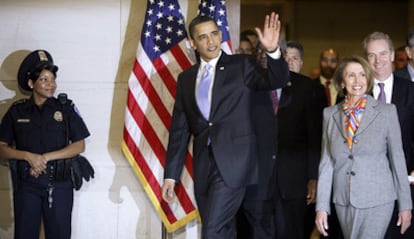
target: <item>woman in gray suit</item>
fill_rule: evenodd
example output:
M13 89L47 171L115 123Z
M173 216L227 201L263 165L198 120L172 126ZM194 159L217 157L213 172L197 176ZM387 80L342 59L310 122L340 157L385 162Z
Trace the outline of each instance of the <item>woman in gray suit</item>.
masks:
M338 91L345 94L345 98L341 103L324 109L322 149L317 192L316 215L315 223L320 233L327 236L328 232L327 218L330 211L331 200L333 201L343 233L345 238L383 238L390 220L394 205L394 200L398 200L399 209L400 211L398 221L402 233L410 226L411 210L412 206L402 144L401 134L395 106L378 102L370 95L374 82L372 70L367 62L361 57L354 56L343 59L334 75L334 83Z

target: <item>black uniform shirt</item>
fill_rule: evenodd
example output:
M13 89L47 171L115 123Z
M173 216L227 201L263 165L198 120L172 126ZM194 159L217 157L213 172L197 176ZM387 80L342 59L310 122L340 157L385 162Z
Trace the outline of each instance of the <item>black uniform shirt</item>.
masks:
M61 149L66 146L68 142L75 142L83 139L89 136L90 134L83 120L77 112L75 107L70 100L65 104L60 104L58 100L53 97L48 99L40 109L36 106L32 96L31 98L18 101L13 104L4 116L0 125L0 141L4 141L10 145L15 145L17 150L23 150L35 153L41 154ZM68 140L66 136L66 126L68 129Z

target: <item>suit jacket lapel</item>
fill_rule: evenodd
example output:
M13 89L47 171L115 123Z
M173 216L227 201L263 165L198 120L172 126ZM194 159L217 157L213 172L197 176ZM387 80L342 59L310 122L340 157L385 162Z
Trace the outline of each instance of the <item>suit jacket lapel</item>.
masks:
M189 71L190 71L189 74L190 76L188 80L188 89L184 89L189 91L188 94L190 95L190 99L192 99L194 111L199 112L200 115L203 115L202 114L198 107L195 92L197 75L200 64L198 63L190 68Z
M294 84L290 79L286 87L282 88L279 104L279 108L283 108L288 106L291 103L292 99L292 92L291 85Z
M379 112L374 108L378 105L378 102L373 98L369 96L368 97L366 108L364 112L359 126L356 133L356 136L363 133L373 121L377 116Z
M346 118L345 114L344 114L342 109L343 107L343 103L341 103L336 105L335 104L336 109L334 113L333 112L333 117L336 125L339 131L345 140L346 139L347 139L346 135L345 118Z
M220 102L220 98L221 94L220 95L220 90L222 87L226 78L227 73L226 69L226 65L227 65L230 58L226 53L222 52L222 54L219 59L216 66L215 73L212 95L211 109L210 112L210 118L214 117L215 111L215 109L217 109L218 102Z
M392 103L398 106L403 105L404 95L402 91L406 92L405 91L404 87L401 86L401 82L399 78L395 77L394 77L392 93L391 103Z

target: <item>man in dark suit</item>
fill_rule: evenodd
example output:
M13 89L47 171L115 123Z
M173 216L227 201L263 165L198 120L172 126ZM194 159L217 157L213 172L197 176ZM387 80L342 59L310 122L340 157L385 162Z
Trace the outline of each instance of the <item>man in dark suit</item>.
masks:
M307 77L299 73L303 54L303 48L298 42L288 42L285 56L292 74L287 86L282 89L277 117L278 117L278 148L276 168L278 199L276 205L277 222L284 222L277 225L278 238L295 239L300 239L305 238L304 231L306 222L305 217L307 206L315 202L318 170L320 155L322 120L322 112L327 103L320 100L324 93L324 89L318 84Z
M394 75L397 77L404 78L414 82L414 29L412 29L408 34L407 36L405 50L406 53L408 58L408 64L407 64L403 67L399 69L394 71Z
M174 191L175 185L179 180L183 168L190 137L194 135L193 151L194 191L202 222L202 238L235 238L234 217L242 202L247 186L257 183L257 161L256 138L252 123L252 95L255 90L269 90L284 87L289 79L289 74L286 62L280 56L280 51L278 47L280 31L280 22L277 14L273 13L266 16L263 31L257 28L260 41L268 52L268 71L263 75L259 70L257 64L244 55L226 55L220 48L222 37L216 22L207 16L198 16L189 24L190 44L200 55L201 61L180 74L177 83L177 93L172 116L162 192L163 199L170 204L174 201ZM204 87L205 81L212 81L207 93L199 90ZM206 72L205 68L209 64L213 70ZM211 78L204 75L212 74Z
M396 105L402 136L403 146L407 167L407 174L414 175L414 157L413 153L414 137L414 83L406 79L395 76L392 74L393 69L392 64L394 57L394 49L392 41L387 34L380 32L373 32L364 39L363 44L367 59L375 73L375 80L373 92L374 98L378 98L382 90L385 95L385 103L391 103ZM402 238L414 238L414 218L409 218L403 211L398 213L398 206L396 205L393 216L390 222L385 238L393 239ZM405 220L411 220L411 225L405 233L401 236L401 222ZM413 196L413 185L411 185L411 191Z
M318 88L316 82L298 73L302 65L303 49L299 43L293 42L288 42L286 47L281 44L282 49L286 49L284 56L289 65L290 79L286 87L270 92L256 92L253 110L259 155L259 184L248 187L241 211L249 223L242 225L238 222L238 239L265 238L279 238L300 239L304 238L305 206L315 200L316 182L320 151L322 116L322 110L325 105L325 101L315 101L316 89L319 89L319 95L324 95L323 88ZM262 47L258 46L258 62L263 68L267 68L267 58ZM262 214L260 221L254 220L256 214ZM277 101L272 101L272 94L276 92Z
M336 104L341 100L338 96L338 92L332 83L333 83L333 76L335 72L339 62L339 54L335 49L330 48L323 50L320 54L319 64L320 70L320 76L316 80L324 90L324 95L319 95L318 100L326 102L326 106L331 106ZM336 213L335 208L332 203L331 212L328 218L328 222L330 226L329 231L327 236L320 235L320 238L329 239L339 239L343 238L338 219ZM308 208L307 216L314 219L316 215L315 212L315 204L311 204ZM307 223L305 231L305 237L310 236L314 227L314 223ZM310 221L309 218L305 220Z
M320 76L316 79L315 80L325 87L325 92L328 105L329 106L334 105L337 101L337 97L338 93L332 83L333 81L333 76L338 64L339 60L339 56L338 52L331 48L321 51L320 56L319 67L320 65Z

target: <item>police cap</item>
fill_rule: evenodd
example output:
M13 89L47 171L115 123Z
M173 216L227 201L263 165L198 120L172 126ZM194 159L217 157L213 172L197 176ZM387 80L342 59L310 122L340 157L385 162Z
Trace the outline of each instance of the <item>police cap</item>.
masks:
M34 76L30 75L37 70L40 70L45 68L46 67L51 67L55 68L54 74L55 74L58 68L58 67L53 64L53 59L49 52L45 50L35 50L25 57L20 66L18 72L18 83L20 87L24 90L29 91L33 90L29 87L28 82L30 78ZM35 81L36 79L31 79L33 80Z

